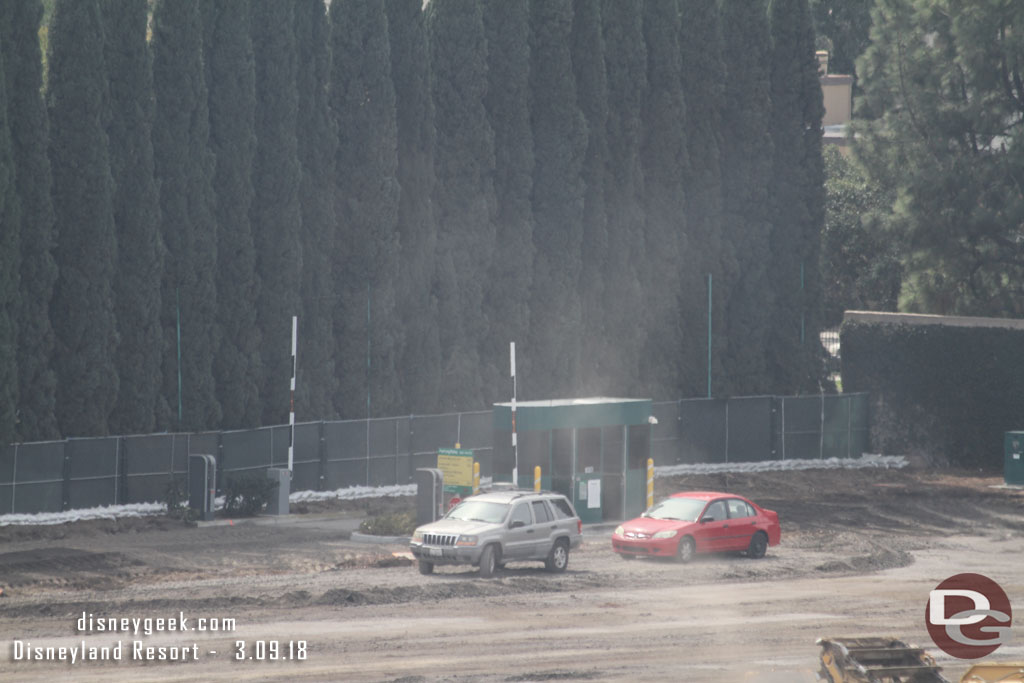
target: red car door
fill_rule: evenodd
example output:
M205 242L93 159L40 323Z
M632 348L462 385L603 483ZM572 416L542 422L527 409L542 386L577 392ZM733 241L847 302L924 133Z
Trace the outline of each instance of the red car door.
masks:
M712 502L706 507L699 521L698 527L694 534L698 551L705 552L712 552L722 550L729 528L729 523L725 501L720 499Z
M726 505L729 515L729 524L726 535L727 539L724 544L722 550L735 550L739 551L746 550L749 546L750 540L756 530L756 518L753 508L742 500L733 498L726 501Z

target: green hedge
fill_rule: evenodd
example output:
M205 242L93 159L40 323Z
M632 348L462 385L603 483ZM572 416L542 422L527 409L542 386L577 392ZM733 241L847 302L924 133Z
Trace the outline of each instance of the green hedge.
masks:
M879 453L924 455L936 461L993 471L1003 468L1003 433L1024 428L1024 330L1001 327L987 319L980 319L976 326L958 325L894 322L872 322L852 320L848 316L841 328L842 379L844 391L870 393L871 448Z

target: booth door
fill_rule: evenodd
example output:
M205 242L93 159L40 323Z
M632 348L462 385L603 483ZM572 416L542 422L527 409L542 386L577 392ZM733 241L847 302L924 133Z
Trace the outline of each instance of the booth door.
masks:
M602 477L600 473L585 473L576 475L573 496L573 504L579 517L583 523L595 523L603 521L602 506L604 495L602 483Z

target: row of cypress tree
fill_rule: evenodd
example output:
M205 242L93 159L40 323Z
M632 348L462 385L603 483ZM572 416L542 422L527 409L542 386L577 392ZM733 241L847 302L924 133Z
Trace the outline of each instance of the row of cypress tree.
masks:
M38 39L42 10L37 0L0 4L0 219L0 442L115 433L242 428L288 420L292 315L299 316L296 407L299 419L348 418L480 408L509 396L508 341L517 341L520 399L596 394L677 397L818 390L819 236L822 224L821 101L808 0L430 0L290 0L55 0L44 60Z

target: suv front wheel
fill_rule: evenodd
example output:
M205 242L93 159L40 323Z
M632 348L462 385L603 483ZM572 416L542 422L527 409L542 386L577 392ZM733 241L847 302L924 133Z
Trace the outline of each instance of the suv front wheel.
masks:
M492 544L485 547L481 554L478 573L482 578L489 578L493 575L498 566L498 560L496 546Z
M568 544L566 540L560 539L553 546L545 562L545 567L547 571L557 573L563 572L567 568L569 555Z

